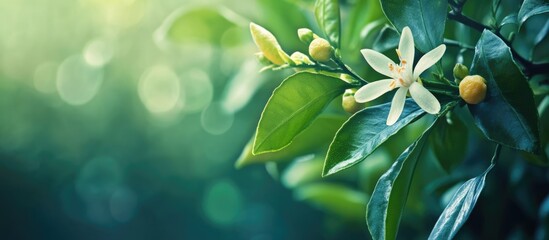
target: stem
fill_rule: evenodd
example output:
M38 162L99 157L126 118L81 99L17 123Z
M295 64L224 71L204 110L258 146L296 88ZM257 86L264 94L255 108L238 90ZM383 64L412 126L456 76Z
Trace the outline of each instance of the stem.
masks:
M459 97L459 95L452 94L451 92L435 89L429 89L430 92L436 93L442 95L444 95L450 97L454 99L458 99Z
M332 61L341 68L344 72L345 73L350 75L354 78L359 80L365 83L368 83L368 81L367 81L361 77L353 71L345 64L338 58L336 57L331 59L333 60Z
M461 48L469 50L473 50L475 49L474 47L460 42L455 40L445 38L444 40L444 44L451 46L455 46Z
M501 150L502 145L501 144L497 144L495 149L494 154L491 160L491 164L495 164L495 162L499 157Z
M499 38L503 40L505 44L509 47L514 58L520 62L524 69L524 74L528 77L530 77L537 74L549 72L547 69L549 69L549 63L539 64L535 64L524 58L517 53L512 46L511 42L504 38L499 32L495 31L495 33ZM494 31L494 29L478 22L465 16L460 12L452 10L447 14L448 18L454 20L470 27L480 32L485 31L483 30L487 29L491 31Z
M458 103L458 101L453 101L455 102L451 102L448 106L448 107L445 108L436 116L441 117L443 116L455 107Z
M490 27L480 23L463 15L462 14L461 12L457 12L453 10L451 10L448 14L448 18L454 20L470 27L480 32L481 32L485 29L491 29Z

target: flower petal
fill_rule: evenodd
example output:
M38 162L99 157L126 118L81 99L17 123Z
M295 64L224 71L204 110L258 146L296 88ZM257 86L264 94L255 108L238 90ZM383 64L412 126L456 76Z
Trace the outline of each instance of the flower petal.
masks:
M405 102L406 96L406 94L408 90L408 88L404 87L402 87L398 89L393 98L389 114L386 123L388 126L392 125L397 121L401 114L403 110Z
M389 77L394 78L393 74L389 69L389 64L397 65L392 61L392 60L380 53L370 49L362 49L361 52L368 63L374 70L384 75Z
M410 87L410 94L411 96L414 100L422 109L431 114L435 114L439 112L441 108L441 106L439 102L433 94L429 92L426 88L419 83L418 82L414 82Z
M420 59L415 67L414 72L413 79L416 80L420 75L422 73L433 65L440 60L444 53L447 47L443 44L439 45L439 46L432 50L427 53Z
M355 97L355 101L361 103L367 102L375 99L394 88L389 87L393 79L383 79L385 80L380 80L373 82L370 83L364 86L357 90L354 96Z
M400 52L402 60L405 60L406 63L405 70L406 75L405 78L411 78L412 76L412 69L415 49L414 48L414 41L412 33L409 27L404 27L401 35L398 49Z

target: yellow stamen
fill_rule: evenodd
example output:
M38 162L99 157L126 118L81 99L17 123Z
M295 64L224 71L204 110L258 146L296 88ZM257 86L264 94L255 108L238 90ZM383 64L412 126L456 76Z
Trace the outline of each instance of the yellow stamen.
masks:
M398 79L402 86L403 84L404 86L404 80L401 78Z
M396 87L396 81L394 80L392 80L389 86L392 90L393 89Z
M398 49L396 49L397 54L399 59L402 59L400 50Z
M394 71L394 65L391 63L388 64L389 68L390 71Z

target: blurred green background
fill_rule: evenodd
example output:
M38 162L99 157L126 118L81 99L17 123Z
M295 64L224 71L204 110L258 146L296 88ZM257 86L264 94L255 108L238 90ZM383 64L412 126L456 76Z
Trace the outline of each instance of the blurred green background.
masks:
M0 239L311 239L331 236L366 237L366 228L352 226L342 233L344 226L336 221L325 221L321 212L294 200L291 193L267 174L263 165L236 171L233 164L253 132L263 106L272 90L280 81L282 75L258 74L260 67L253 56L256 50L247 31L247 24L252 20L264 23L278 34L294 35L294 45L298 41L293 30L305 21L299 10L287 11L286 1L194 0L61 0L47 1L3 0L0 4L0 191ZM280 19L297 20L288 23Z

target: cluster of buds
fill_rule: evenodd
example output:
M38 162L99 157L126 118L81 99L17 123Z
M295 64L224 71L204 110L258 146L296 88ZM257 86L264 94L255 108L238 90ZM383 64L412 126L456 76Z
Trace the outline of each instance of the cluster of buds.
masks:
M260 51L257 55L261 63L268 65L273 65L280 66L285 64L294 65L314 65L314 62L308 57L310 56L314 61L323 63L327 62L332 58L334 50L328 41L314 34L310 29L304 28L298 29L298 36L301 41L309 45L309 56L301 52L295 52L289 56L282 48L273 34L264 28L254 23L250 23L250 30L254 41Z

